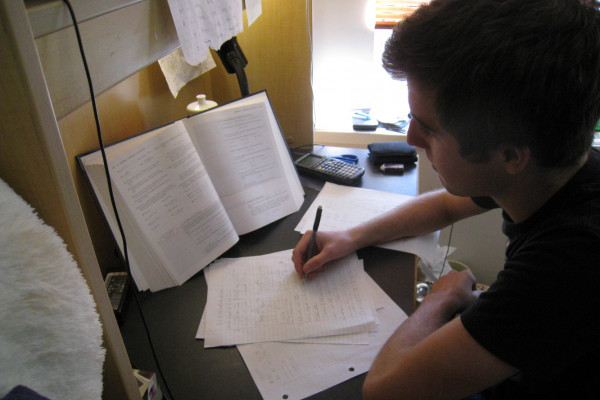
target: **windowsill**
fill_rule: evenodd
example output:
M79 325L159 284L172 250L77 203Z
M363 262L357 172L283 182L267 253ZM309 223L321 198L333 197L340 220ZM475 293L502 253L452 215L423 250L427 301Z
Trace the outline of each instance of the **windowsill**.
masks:
M314 143L316 143L331 146L357 148L362 148L366 149L368 144L377 142L400 141L406 141L406 133L399 133L379 128L375 131L356 131L351 129L327 130L315 130L314 135Z

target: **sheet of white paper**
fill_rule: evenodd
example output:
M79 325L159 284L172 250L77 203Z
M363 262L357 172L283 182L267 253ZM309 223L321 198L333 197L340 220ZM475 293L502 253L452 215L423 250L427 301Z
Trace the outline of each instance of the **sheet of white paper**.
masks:
M339 335L335 335L318 337L299 339L286 340L285 342L302 343L340 344L369 344L369 333L366 331L358 333ZM196 339L205 339L206 317L205 319L206 311L205 307L196 335ZM365 279L358 282L365 287L362 289L366 292L370 292L371 288L371 284ZM371 304L372 314L377 318L376 310L382 306L372 303ZM378 325L380 321L376 320L376 324Z
M369 345L369 332L365 332L353 334L338 335L319 337L313 338L297 339L287 340L282 342L295 343L303 343L324 344L347 345Z
M249 26L261 15L262 11L262 7L261 0L246 0L245 3L246 7L247 19L248 26Z
M185 60L181 48L178 48L166 56L158 60L162 72L167 82L169 88L174 98L176 98L181 88L190 81L202 74L216 67L214 60L209 51L205 60L196 65L191 65Z
M362 344L369 344L369 332L363 332L361 333L326 336L314 338L297 339L287 340L283 342L298 343L310 343L333 344L355 344L353 345ZM205 334L206 322L205 313L204 311L195 337L197 339L205 339Z
M238 348L264 400L279 400L283 398L291 400L305 398L368 371L379 350L396 329L408 316L363 272L366 277L374 286L374 291L378 303L384 306L377 311L381 322L376 333L370 333L372 342L368 345L350 345L346 346L319 344L300 344L276 342L241 345Z
M411 196L369 189L338 185L327 182L301 220L295 230L303 233L312 228L317 207L322 205L323 209L319 230L323 231L330 230L343 230L360 224L386 212L412 198ZM401 251L414 254L428 261L433 259L438 242L439 232L417 237L398 240L380 245L379 247Z
M206 59L209 47L216 50L220 48L223 42L243 31L242 1L238 0L168 0L170 9L178 36L185 58L189 64L196 65Z
M361 281L364 277L361 261L352 256L339 260L316 279L304 282L298 277L291 262L291 250L262 256L218 260L205 271L208 288L206 311L205 347L210 347L259 342L345 334L369 331L376 327L370 299Z
M287 340L284 342L297 343L329 344L362 344L364 345L369 344L369 332L365 331L365 332L351 334L337 335L299 339ZM363 290L368 293L371 301L372 312L376 320L376 325L380 324L376 310L382 307L379 305L375 304L372 294L372 285L368 279L361 279L360 282L363 286Z
M348 344L352 344L356 345L361 344L365 345L369 343L369 332L363 332L361 333L326 336L321 337L300 339L285 340L284 342L297 343L309 343L332 344L337 344L341 345ZM197 339L205 339L205 335L206 321L205 314L204 311L195 337Z

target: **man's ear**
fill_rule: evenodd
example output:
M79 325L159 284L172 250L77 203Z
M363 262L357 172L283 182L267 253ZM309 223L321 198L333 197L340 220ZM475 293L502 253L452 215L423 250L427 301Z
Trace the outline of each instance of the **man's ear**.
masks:
M529 163L531 159L531 152L528 146L522 147L505 147L502 151L503 160L505 169L507 173L513 175L517 174L521 172L526 168Z

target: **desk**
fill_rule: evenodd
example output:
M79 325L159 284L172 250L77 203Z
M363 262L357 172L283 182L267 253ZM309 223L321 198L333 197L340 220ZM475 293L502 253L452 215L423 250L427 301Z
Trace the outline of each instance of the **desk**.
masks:
M236 347L204 349L202 341L194 339L206 301L207 288L203 273L199 273L181 286L154 293L140 293L139 299L163 374L175 400L195 399L262 399ZM389 296L409 314L413 311L416 276L414 255L376 248L368 248L360 251L359 256L364 259L365 269ZM325 183L319 180L302 176L301 180L306 192L306 198L300 211L258 230L242 236L239 242L222 256L226 257L239 257L265 254L293 248L301 236L293 230ZM358 186L411 195L416 195L417 169L408 170L404 176L385 176L369 163L367 150L316 146L312 151L326 155L355 154L366 171L362 181ZM121 329L132 364L135 368L157 371L141 322L139 311L134 300L130 301ZM312 399L360 399L364 374L310 397ZM297 159L300 154L293 154Z
M403 175L385 175L379 169L370 162L368 156L369 152L365 149L358 149L315 145L313 148L303 148L302 151L294 151L292 156L296 159L307 152L311 151L315 153L327 156L339 156L343 154L350 154L357 155L359 159L358 165L364 167L366 171L362 181L355 186L412 196L417 196L418 172L416 165L411 167L407 167ZM319 190L324 186L324 181L312 180L303 177L301 177L303 185L311 187Z

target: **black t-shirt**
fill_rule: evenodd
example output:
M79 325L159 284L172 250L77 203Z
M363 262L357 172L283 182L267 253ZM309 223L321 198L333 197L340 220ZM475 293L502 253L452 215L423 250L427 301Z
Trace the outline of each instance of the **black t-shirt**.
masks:
M533 215L522 223L515 223L504 213L503 231L508 238L505 266L487 292L482 293L478 301L461 315L464 326L476 341L499 358L519 369L521 373L483 392L486 399L547 399L600 398L600 386L597 382L600 372L600 154L593 149L588 161L567 184ZM475 198L476 203L485 207L493 206L491 199Z

